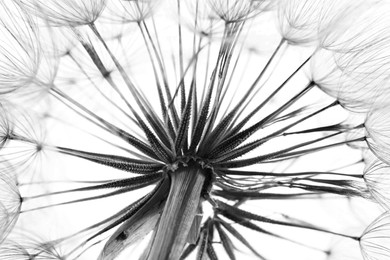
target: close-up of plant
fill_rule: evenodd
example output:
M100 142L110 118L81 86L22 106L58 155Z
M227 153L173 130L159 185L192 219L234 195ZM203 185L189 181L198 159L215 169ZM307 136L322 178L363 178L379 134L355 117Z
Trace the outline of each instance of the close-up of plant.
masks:
M390 260L390 2L383 0L2 0L0 7L0 259L42 260L49 259L137 259L160 260L197 259Z

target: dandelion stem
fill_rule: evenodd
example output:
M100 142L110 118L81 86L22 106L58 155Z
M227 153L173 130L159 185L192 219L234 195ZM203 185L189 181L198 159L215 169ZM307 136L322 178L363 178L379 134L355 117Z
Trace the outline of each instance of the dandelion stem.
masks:
M170 174L171 178L171 188L156 232L153 238L151 250L147 259L151 260L168 259L179 259L181 253L184 247L201 199L201 193L205 177L203 170L194 165L189 165L188 167L180 168Z

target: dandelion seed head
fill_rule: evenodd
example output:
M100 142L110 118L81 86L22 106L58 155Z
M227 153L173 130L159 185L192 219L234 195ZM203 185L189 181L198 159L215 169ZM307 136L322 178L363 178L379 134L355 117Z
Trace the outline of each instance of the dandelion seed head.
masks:
M0 224L6 235L2 236L5 254L35 259L183 259L194 256L198 259L241 258L251 256L263 259L287 257L318 259L340 257L328 242L337 237L349 240L356 252L360 245L363 257L371 260L387 250L387 240L378 240L376 222L367 227L367 219L387 209L388 197L385 171L389 160L387 89L381 86L388 82L385 26L373 29L376 21L386 21L383 10L377 18L369 19L381 5L381 1L311 1L221 0L175 1L121 0L67 1L15 0L15 8L21 11L9 28L18 32L19 25L29 24L35 36L19 41L24 48L36 47L38 61L34 77L28 85L0 96L0 165L6 174L0 176ZM372 162L382 163L378 170ZM263 247L253 243L261 239ZM286 245L286 250L272 250ZM354 230L365 230L362 236ZM278 29L271 21L276 18Z
M78 0L60 1L24 0L16 0L26 11L46 21L55 26L77 26L89 24L94 22L100 15L104 8L106 4L106 0L88 0L84 1Z

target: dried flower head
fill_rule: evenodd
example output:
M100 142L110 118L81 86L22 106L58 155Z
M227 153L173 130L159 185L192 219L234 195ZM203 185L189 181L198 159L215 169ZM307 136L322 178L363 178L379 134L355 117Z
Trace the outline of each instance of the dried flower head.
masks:
M9 0L2 4L0 56L0 170L0 259L124 259L173 260L190 258L201 259L344 259L358 255L366 260L389 260L390 159L388 83L388 4L383 1L321 0L199 0L193 1L171 0L71 0L67 1Z

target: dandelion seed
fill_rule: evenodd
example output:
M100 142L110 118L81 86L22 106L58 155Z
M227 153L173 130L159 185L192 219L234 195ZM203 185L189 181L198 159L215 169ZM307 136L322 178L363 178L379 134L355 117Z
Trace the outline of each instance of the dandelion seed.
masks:
M17 89L25 87L31 84L34 79L39 67L40 59L37 38L37 32L33 24L33 20L28 16L12 1L1 2L1 11L0 32L2 36L2 39L0 43L0 80L1 86L0 93L5 94L13 91Z
M291 44L296 44L300 43L305 44L317 40L318 36L318 26L320 14L323 5L318 1L279 1L278 10L279 25L282 36Z
M105 0L89 0L85 1L73 0L65 2L54 1L50 1L32 0L34 1L17 0L18 3L27 11L47 21L55 26L78 26L92 23L99 17L105 6L106 2Z
M209 4L218 17L227 23L240 22L253 16L262 11L266 10L269 5L271 5L269 1L265 0L259 0L255 1L249 0L239 1L235 0L231 1L209 0Z
M16 183L15 176L11 176L14 173L2 172L0 178L0 235L0 244L4 240L12 229L19 215L21 207L21 197Z
M367 164L364 172L364 178L370 191L375 199L383 206L387 209L389 206L389 199L390 197L388 185L389 181L388 166L387 164L378 159L375 159Z
M389 228L389 213L385 212L371 223L364 232L360 240L360 244L362 252L364 259L371 260L376 260L385 259L390 256L390 249L386 246L389 242L390 237Z
M388 136L387 132L389 128L388 127L388 112L384 107L382 108L374 109L367 115L365 125L367 136L367 142L372 152L378 156L382 160L388 163L390 159L387 153L387 148L389 144Z
M158 1L144 0L137 0L133 1L109 1L102 15L102 19L106 19L109 21L123 23L130 23L135 22L133 23L141 22L153 15L153 10L158 3Z
M0 249L0 255L3 259L8 260L19 259L26 260L30 259L30 256L27 250L16 242L10 240L6 240L8 241L2 243Z

